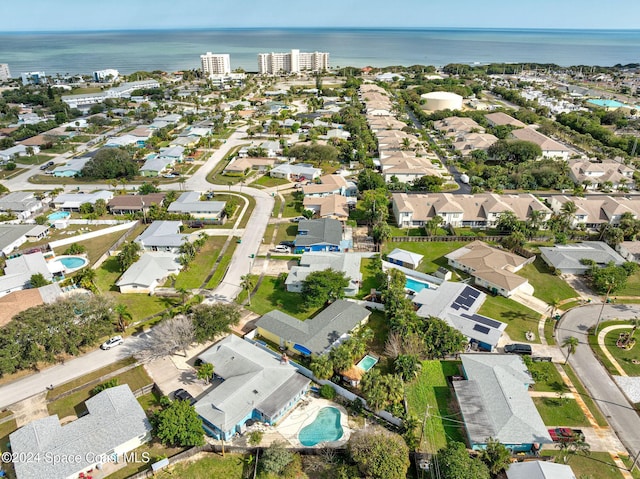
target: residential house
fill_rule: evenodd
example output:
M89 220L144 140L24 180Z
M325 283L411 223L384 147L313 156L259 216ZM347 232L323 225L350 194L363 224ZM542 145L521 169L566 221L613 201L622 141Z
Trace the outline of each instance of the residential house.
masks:
M115 284L119 287L120 293L153 294L156 287L162 285L168 276L172 274L177 274L181 268L177 254L169 252L146 252L122 274Z
M279 141L275 141L264 141L258 146L265 151L267 157L275 157L282 153L282 147Z
M321 251L334 251L332 252L342 251L342 237L343 230L342 223L335 219L315 219L311 220L300 220L298 224L298 233L294 242L294 252Z
M104 200L107 204L114 196L111 191L105 191L103 190L91 193L64 193L57 196L53 201L54 206L59 209L65 211L78 211L81 205L87 203L93 205L99 200Z
M405 183L410 183L424 176L434 176L442 178L445 171L434 166L430 158L422 156L421 157L400 155L396 155L389 157L380 159L382 174L386 182L390 182L395 179L400 182Z
M0 197L0 212L6 213L10 212L17 215L18 219L25 220L41 210L43 206L42 202L36 198L33 192L16 191Z
M160 175L164 172L168 170L173 166L174 162L173 158L159 156L154 154L150 154L147 158L145 162L141 168L140 166L139 172L140 176L147 177L156 177Z
M394 193L392 197L392 207L396 221L399 227L408 227L423 226L430 220L438 216L443 219L443 224L458 227L464 227L485 228L495 226L503 213L508 212L513 213L520 221L526 221L535 210L541 212L542 221L549 220L552 211L533 195L529 194L509 195L500 195L491 193L468 195L453 195L449 193L412 194L400 193Z
M418 267L423 258L423 255L404 250L399 248L395 248L391 253L387 254L386 260L391 263L407 268L414 270Z
M616 250L625 260L640 263L640 241L624 241L616 246Z
M353 302L338 299L313 318L302 321L278 310L274 310L262 316L256 323L258 335L295 354L312 355L322 355L348 338L352 332L366 323L372 312Z
M493 113L485 114L485 118L491 126L510 126L516 128L523 128L527 126L526 124L520 121L505 113L501 112L497 112Z
M26 237L33 235L33 232L38 231L36 228L37 225L7 224L0 224L0 251L3 255L7 256L11 254L11 252L18 248L29 239Z
M37 154L40 152L40 148L37 146L26 146L22 144L13 145L15 146L0 151L0 162L5 162L10 161L17 157L29 156L26 149L30 148L33 149L33 154Z
M540 247L540 254L542 259L552 268L564 274L572 274L577 275L585 273L592 268L589 264L582 264L582 260L590 260L595 262L598 267L603 267L612 262L617 265L621 265L625 262L624 258L605 243L600 241L586 241L578 244L562 245L556 245L552 247Z
M147 213L151 205L155 205L162 206L166 195L165 193L153 193L145 195L119 195L112 198L107 204L108 210L113 214L133 214L141 212Z
M341 174L323 175L318 179L319 183L312 183L302 187L302 191L305 197L310 196L319 197L333 195L352 196L356 196L357 192L357 187L351 182L347 182Z
M512 137L518 140L531 142L541 147L543 158L553 158L567 161L570 155L573 151L568 147L540 133L531 127L516 129L511 132Z
M73 177L80 176L82 171L85 166L91 159L90 157L84 157L80 158L74 158L67 161L64 165L58 166L52 170L52 174L57 177Z
M195 408L202 421L206 434L217 439L229 440L236 434L245 432L248 421L274 424L293 408L304 395L308 388L310 380L298 373L296 368L292 366L284 356L280 358L256 345L231 334L215 344L198 357L200 361L214 365L214 387L195 403Z
M62 291L58 283L55 282L48 285L38 288L19 290L10 293L3 296L3 292L0 292L0 309L2 312L2 318L0 318L0 328L12 318L19 313L27 309L44 304L51 304L58 300L62 295Z
M498 344L507 324L478 314L478 311L486 299L486 294L464 283L444 281L437 289L429 288L424 288L412 297L412 301L418 309L416 313L427 321L432 317L440 318L469 338L470 349L477 349L489 351L494 351Z
M218 222L222 222L224 218L224 211L226 202L222 201L205 201L201 200L201 193L197 192L184 192L172 203L168 207L167 211L171 213L178 213L189 214L193 219L210 220Z
M0 276L0 297L7 294L29 288L31 286L30 282L33 275L40 274L48 281L52 280L55 273L61 273L64 268L59 262L47 262L41 252L34 252L36 253L27 254L12 258L7 258L5 266L4 275Z
M144 141L138 137L130 134L125 134L125 135L109 138L106 142L104 146L107 147L117 147L138 146L136 147L144 146Z
M285 179L289 181L312 181L319 177L322 172L322 170L307 164L295 164L286 163L273 167L268 174L272 177Z
M471 118L453 116L434 122L434 128L446 136L456 136L461 133L484 133L484 128Z
M497 137L491 134L481 133L464 133L455 137L453 144L454 149L460 152L463 156L477 150L488 150L492 145L498 141Z
M533 382L527 367L520 356L511 354L462 354L461 357L465 380L452 382L465 427L469 448L480 451L485 448L490 437L498 441L514 453L535 451L543 445L552 443L551 438L527 390Z
M230 162L223 171L224 174L244 174L251 170L256 170L260 172L264 172L274 167L277 160L276 158L270 158L250 157L238 157Z
M446 255L449 266L465 272L474 277L474 283L489 290L493 293L508 297L518 291L528 294L533 294L533 287L529 284L527 279L516 274L526 265L535 261L535 255L528 259L507 251L492 247L481 241L474 241Z
M511 463L506 471L507 479L577 479L571 467L565 464L559 464L549 461L536 460L536 461L517 462Z
M332 218L342 221L346 221L349 217L349 200L345 196L334 194L333 195L320 197L312 196L306 196L303 200L303 207L308 210L313 211L315 216L316 215L321 218Z
M343 272L349 280L349 284L344 290L346 296L354 296L358 293L362 279L362 274L360 270L361 259L360 255L352 253L324 252L305 252L300 259L298 266L293 266L290 271L285 282L286 287L288 292L302 292L304 282L311 273L329 269L339 272Z
M570 202L575 205L576 211L572 215L570 222L572 227L582 224L589 228L597 229L604 224L618 225L622 217L625 213L629 214L635 218L640 218L640 201L634 197L589 196L583 197L570 197L562 195L558 195L550 198L549 203L552 210L557 214L562 214L563 205Z
M181 245L186 241L188 235L179 233L182 225L182 221L154 221L147 229L134 240L137 243L142 247L144 251L163 251L177 253Z
M34 420L9 435L12 452L19 457L64 457L68 460L22 460L13 462L17 479L56 478L67 479L91 476L90 472L101 468L104 463L127 461L123 458L124 454L151 440L152 427L144 411L127 384L106 389L85 401L87 414L62 426L57 415Z
M627 188L631 189L635 189L635 182L633 177L634 169L624 164L622 160L618 161L609 160L600 162L582 161L571 161L569 164L569 176L577 185L581 185L587 190L594 190L598 189L607 190Z

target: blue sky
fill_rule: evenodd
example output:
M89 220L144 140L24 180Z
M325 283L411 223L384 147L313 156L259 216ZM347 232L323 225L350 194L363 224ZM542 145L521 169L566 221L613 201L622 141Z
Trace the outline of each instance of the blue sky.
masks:
M278 27L464 27L491 28L558 28L639 29L640 1L636 0L346 0L327 0L316 2L290 0L32 0L23 1L0 0L1 31L30 31L132 29Z

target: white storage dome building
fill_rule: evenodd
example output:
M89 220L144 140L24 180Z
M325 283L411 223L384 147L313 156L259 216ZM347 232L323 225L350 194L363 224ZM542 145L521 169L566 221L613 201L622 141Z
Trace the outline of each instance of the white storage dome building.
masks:
M448 109L453 110L458 110L462 109L462 105L463 97L457 94L451 92L437 91L432 92L421 95L421 98L427 100L423 107L425 110L434 111L444 110Z

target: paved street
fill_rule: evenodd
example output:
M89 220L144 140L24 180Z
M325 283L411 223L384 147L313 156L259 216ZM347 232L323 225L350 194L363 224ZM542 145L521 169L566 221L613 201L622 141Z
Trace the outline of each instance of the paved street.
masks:
M595 326L602 306L597 304L573 309L567 313L561 321L557 330L557 338L560 345L568 337L573 336L579 339L580 343L575 354L570 357L569 362L592 396L629 452L633 455L640 453L640 417L628 402L618 387L595 357L587 342L587 331L589 327ZM640 315L640 305L604 305L602 320L621 319L630 319Z

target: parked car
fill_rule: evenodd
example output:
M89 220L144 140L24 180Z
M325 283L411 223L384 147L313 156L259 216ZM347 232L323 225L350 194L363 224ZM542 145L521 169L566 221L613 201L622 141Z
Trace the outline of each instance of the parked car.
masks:
M532 355L532 350L531 345L519 343L509 344L504 347L505 353L510 353L524 355Z
M574 442L579 440L583 441L585 437L581 429L575 429L564 427L560 427L558 428L548 429L549 434L554 442Z
M295 246L295 242L293 241L284 240L286 241L280 241L279 245L288 246L286 247L292 248Z
M274 248L275 252L282 253L290 253L291 251L290 247L283 245L279 244Z
M48 161L48 162L40 166L40 170L45 170L50 167L54 165L54 162L52 161Z
M100 347L100 348L104 350L108 350L112 348L120 345L123 344L124 340L123 340L122 336L118 335L109 339L103 343Z
M181 388L181 389L176 390L173 395L174 399L177 400L184 401L188 401L190 405L194 405L196 401L194 397L187 391Z
M298 216L290 219L291 222L295 222L296 223L302 220L304 220L307 218L303 216Z

